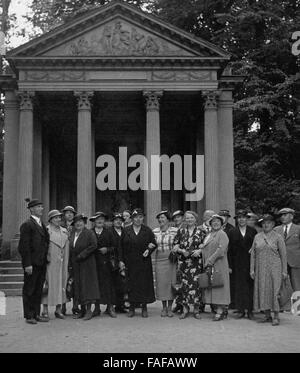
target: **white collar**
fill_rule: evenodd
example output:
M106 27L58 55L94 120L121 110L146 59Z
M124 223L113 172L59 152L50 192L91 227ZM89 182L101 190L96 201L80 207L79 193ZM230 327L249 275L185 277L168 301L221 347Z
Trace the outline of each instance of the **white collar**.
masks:
M33 215L31 215L32 218L40 225L41 225L41 219Z

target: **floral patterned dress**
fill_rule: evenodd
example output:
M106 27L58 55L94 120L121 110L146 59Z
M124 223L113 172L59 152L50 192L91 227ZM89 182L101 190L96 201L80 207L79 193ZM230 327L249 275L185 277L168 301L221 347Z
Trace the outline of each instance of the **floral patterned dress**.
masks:
M193 258L192 255L194 251L199 249L200 244L202 244L207 233L200 227L195 227L194 232L190 235L187 228L182 228L178 230L174 240L174 245L179 245L180 249L186 250L190 253L186 258L183 254L178 254L178 273L182 286L182 290L176 301L176 302L185 306L194 305L199 306L201 302L201 290L198 284L198 279L203 270L203 265L202 254L198 257Z

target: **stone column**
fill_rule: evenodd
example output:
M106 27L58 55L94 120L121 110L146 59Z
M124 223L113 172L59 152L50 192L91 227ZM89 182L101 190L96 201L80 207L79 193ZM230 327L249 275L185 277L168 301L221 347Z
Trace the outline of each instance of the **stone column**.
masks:
M43 216L45 222L46 221L50 207L50 158L48 140L44 139L43 143L42 162L42 198L44 206L44 212Z
M34 92L20 92L20 119L19 142L19 146L18 150L19 154L18 171L18 190L17 197L18 209L17 207L18 215L18 228L27 219L29 215L25 198L36 198L33 195L33 164L34 138L33 115L33 100Z
M5 93L5 107L4 128L5 132L4 139L4 153L3 186L3 225L2 229L3 235L3 246L9 243L16 233L18 229L17 224L17 200L18 170L17 166L18 162L19 132L19 105L18 98L14 90L7 90Z
M146 157L150 166L151 155L161 155L160 136L160 115L159 111L160 107L159 101L163 94L163 91L145 91L144 96L146 100ZM146 218L147 223L150 228L154 228L157 224L155 216L161 209L161 190L151 190L151 167L149 167L148 182L148 189L145 194Z
M235 206L235 195L234 162L233 123L233 107L232 90L225 90L221 92L218 103L218 134L219 138L218 142L219 146L219 179L222 186L220 190L220 209L229 209L232 216L234 216Z
M92 163L93 161L93 150L94 148L92 140L91 106L91 99L93 96L93 92L74 92L78 100L78 143L77 166L77 212L86 214L87 216L91 216L93 212L93 192L94 194L93 176L94 168Z
M218 120L217 103L218 91L206 91L203 92L205 100L204 123L204 127L205 170L205 208L214 210L217 214L219 209L219 169L218 146Z

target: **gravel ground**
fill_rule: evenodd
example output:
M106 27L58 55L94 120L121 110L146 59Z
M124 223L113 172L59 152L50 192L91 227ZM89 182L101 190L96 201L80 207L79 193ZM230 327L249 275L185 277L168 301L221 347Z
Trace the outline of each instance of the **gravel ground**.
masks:
M184 320L178 320L178 317L161 319L160 315L161 307L159 302L149 306L149 319L142 319L138 309L136 318L128 319L126 315L119 315L117 319L113 319L106 315L87 321L73 319L70 315L64 320L55 319L52 311L50 323L40 323L36 325L27 325L22 318L22 302L20 297L14 298L7 298L7 316L0 316L0 352L12 353L17 352L23 353L27 352L90 353L160 353L186 353L217 352L226 353L231 352L242 353L265 352L272 353L289 352L300 353L300 317L295 317L288 313L281 314L281 326L274 327L245 319L236 321L231 313L228 319L221 322L212 322L210 313L202 314L202 320L197 320L192 317ZM70 304L67 311L70 313ZM262 318L260 314L256 318Z

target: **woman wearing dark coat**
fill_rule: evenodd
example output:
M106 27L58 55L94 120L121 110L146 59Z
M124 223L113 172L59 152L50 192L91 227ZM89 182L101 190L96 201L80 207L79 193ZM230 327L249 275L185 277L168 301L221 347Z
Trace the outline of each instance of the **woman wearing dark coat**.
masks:
M236 318L242 318L245 316L245 312L247 309L247 315L249 319L253 319L253 297L254 283L250 276L250 250L252 246L254 238L257 233L255 229L247 226L247 211L239 210L236 217L237 223L237 227L230 231L229 236L229 244L230 250L235 259L233 270L235 274L234 292L235 296L235 307L239 312Z
M97 241L97 249L95 254L97 267L99 289L100 293L100 300L96 303L93 317L101 315L100 304L107 305L106 313L110 315L113 318L117 317L113 306L116 304L116 295L114 283L114 270L118 270L118 267L114 268L113 269L112 260L116 256L117 248L113 248L112 235L109 229L104 226L107 216L104 212L97 212L95 216L90 219L95 225L92 231Z
M73 316L76 318L84 317L84 320L88 320L92 318L91 305L99 299L99 291L95 256L94 254L97 248L97 241L95 235L85 227L88 218L81 214L75 216L73 221L74 229L71 234L70 241L71 274L74 280L74 299L76 303L81 305L81 313Z
M157 247L154 234L151 229L143 224L144 215L141 209L135 209L132 214L133 225L125 228L122 233L119 250L119 255L121 267L125 265L128 272L128 279L129 295L130 309L127 317L133 317L135 314L135 304L142 304L142 317L148 317L147 304L155 302L155 297L153 279L153 274L151 254Z

